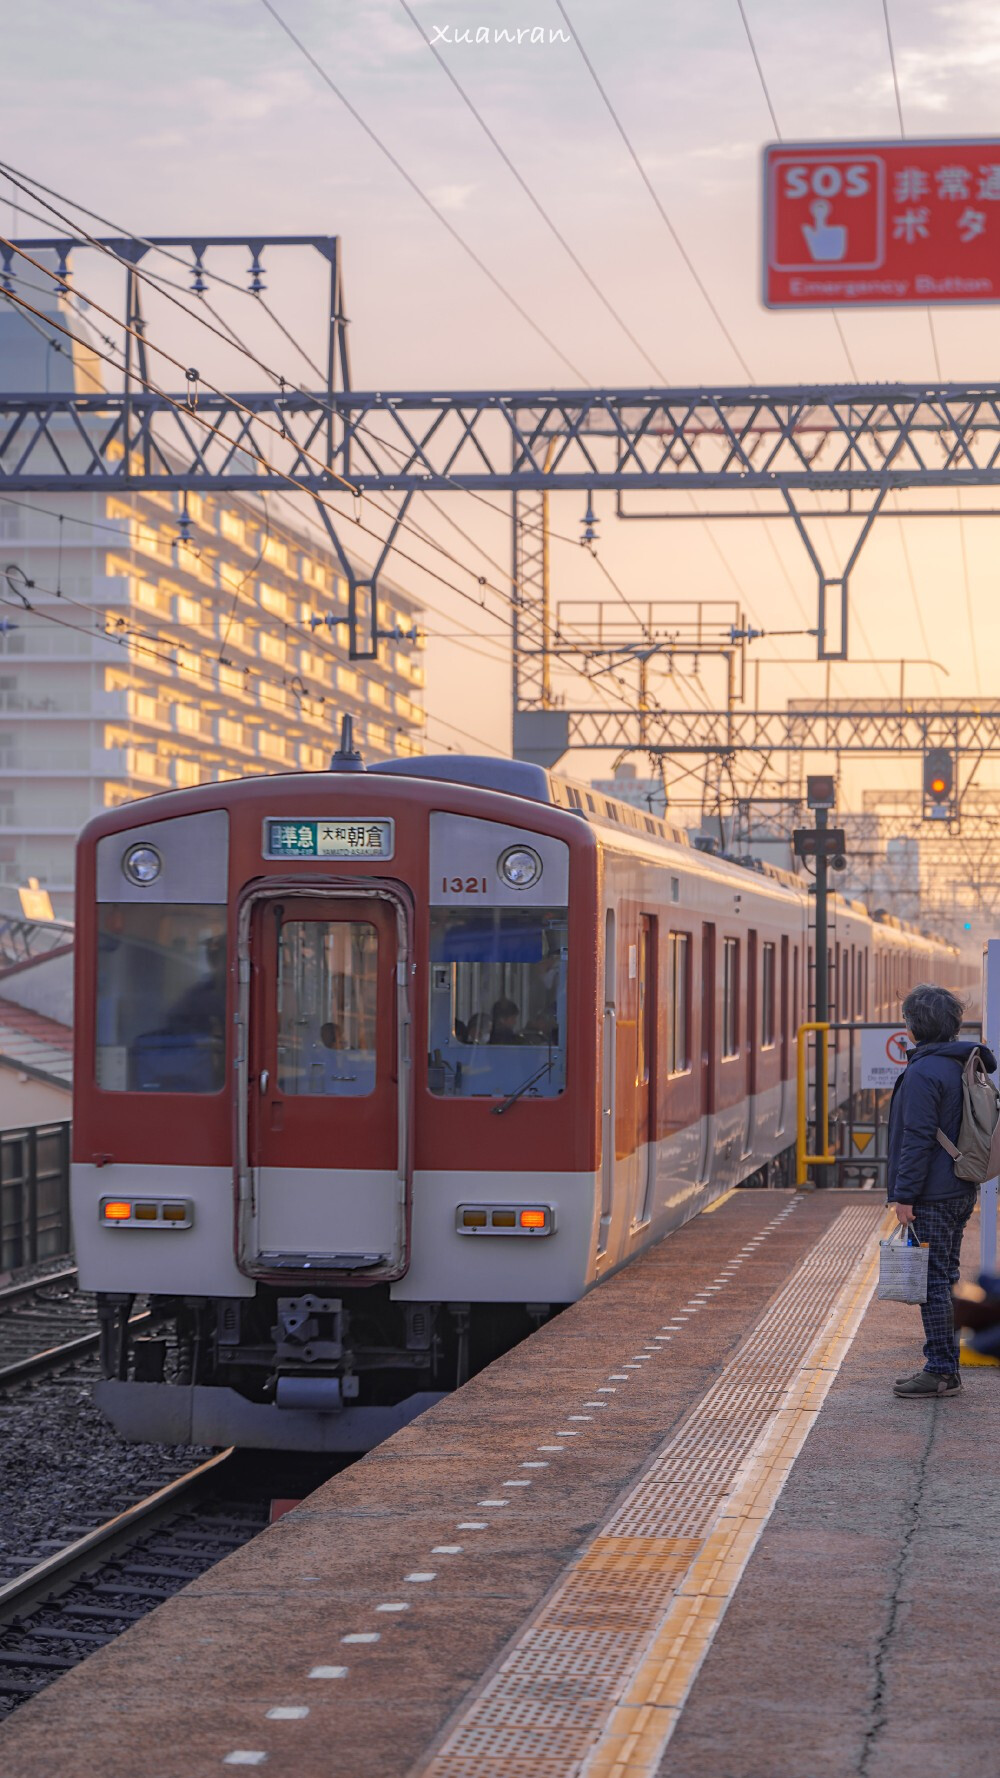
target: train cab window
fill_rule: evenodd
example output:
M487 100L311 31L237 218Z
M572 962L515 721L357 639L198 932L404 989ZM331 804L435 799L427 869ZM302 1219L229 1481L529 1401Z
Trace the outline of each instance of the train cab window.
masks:
M723 946L723 997L722 1020L722 1057L727 1058L737 1056L739 1047L739 939L725 938Z
M376 1020L378 941L376 928L368 922L341 920L291 920L281 924L278 961L278 1088L285 1094L359 1098L373 1093L376 1082Z
M226 910L220 906L107 903L98 908L96 1035L96 1083L100 1090L203 1094L218 1092L224 1084L226 1016Z
M531 1098L559 1096L566 1085L567 909L559 908L457 910L439 907L431 913L431 988L429 1005L428 1082L431 1093L442 1096L504 1098L515 1092Z
M669 1074L680 1074L688 1071L691 1065L690 1048L691 948L691 935L671 932L669 936L668 965L668 1006L667 1065Z
M762 948L761 967L762 996L761 1001L761 1048L772 1048L775 1043L775 999L776 977L776 949L774 943L765 943Z

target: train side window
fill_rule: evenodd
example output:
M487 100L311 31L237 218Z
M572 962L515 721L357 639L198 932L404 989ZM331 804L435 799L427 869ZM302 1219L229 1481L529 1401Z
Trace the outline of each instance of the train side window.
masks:
M723 998L722 1021L722 1058L730 1058L736 1056L739 1050L739 988L740 944L737 938L725 938L723 944Z
M761 1012L761 1047L765 1049L774 1047L775 1041L776 946L772 943L765 943L762 948L761 963L761 987L762 991Z
M690 1017L692 952L690 935L671 931L669 938L668 965L668 1053L667 1058L668 1074L678 1074L689 1072L691 1066L690 1043Z
M107 903L98 908L96 1036L96 1084L103 1091L199 1094L219 1092L224 1084L226 1019L226 910L220 906Z

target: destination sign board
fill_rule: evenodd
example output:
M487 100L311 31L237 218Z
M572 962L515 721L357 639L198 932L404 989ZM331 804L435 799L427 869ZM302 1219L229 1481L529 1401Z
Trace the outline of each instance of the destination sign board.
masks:
M391 859L394 849L394 823L392 819L359 817L343 820L281 818L265 819L263 853L266 859L310 858L328 860Z
M764 200L763 301L771 308L1000 302L1000 139L772 144L764 152Z

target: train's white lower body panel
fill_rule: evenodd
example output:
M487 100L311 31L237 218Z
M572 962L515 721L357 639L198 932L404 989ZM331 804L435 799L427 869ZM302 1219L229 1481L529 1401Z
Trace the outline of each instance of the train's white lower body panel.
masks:
M602 1220L602 1172L573 1171L535 1173L418 1169L412 1178L409 1270L390 1290L395 1301L568 1302L779 1154L792 1140L786 1125L790 1088L785 1084L642 1147L615 1162L610 1214ZM81 1288L98 1291L238 1297L253 1296L255 1282L238 1268L234 1255L232 1174L224 1167L117 1164L109 1169L78 1162L72 1172L73 1222ZM270 1197L259 1244L273 1253L292 1255L310 1249L335 1253L393 1242L390 1176L307 1173L296 1168ZM551 1205L556 1228L546 1237L457 1232L457 1207L469 1204ZM191 1228L113 1226L100 1219L100 1199L111 1195L185 1198L193 1205ZM372 1221L373 1195L382 1207L381 1220Z
M76 1162L71 1169L71 1202L74 1243L81 1289L105 1292L200 1295L212 1298L253 1296L255 1283L238 1269L234 1255L233 1179L230 1167L118 1163L100 1168L91 1163ZM100 1215L100 1201L105 1198L189 1199L193 1210L191 1227L143 1227L108 1224Z

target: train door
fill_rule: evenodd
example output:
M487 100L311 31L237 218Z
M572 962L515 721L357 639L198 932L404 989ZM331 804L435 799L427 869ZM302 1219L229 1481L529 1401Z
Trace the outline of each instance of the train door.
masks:
M250 985L247 1062L242 1096L251 1214L243 1256L251 1272L300 1271L399 1277L407 1264L409 1078L406 1006L406 931L401 909L383 894L307 896L291 891L263 896L250 909L246 924Z
M607 1247L613 1209L616 1161L616 1080L617 1056L616 965L616 922L614 910L608 909L605 920L604 998L602 1068L602 1195L599 1240L599 1251L603 1252Z
M714 924L702 923L701 987L701 1016L700 1109L702 1140L702 1150L699 1177L703 1183L711 1178L714 1138L716 1059L716 929Z
M790 1029L793 1012L790 1004L789 939L785 934L781 939L780 958L779 1012L780 1028L780 1100L778 1130L779 1135L784 1132L788 1118L790 1087L789 1076L790 1048Z
M743 1151L743 1158L750 1158L754 1149L757 1112L756 1097L758 1089L759 1032L758 1025L758 933L754 930L749 930L747 944L747 1003L746 1038L747 1068L746 1072L747 1112Z
M657 917L643 914L640 919L639 940L639 988L636 1097L637 1101L636 1149L640 1159L640 1193L636 1201L639 1206L636 1221L640 1226L649 1220L654 1202L657 1165L657 1119L656 1088L657 1076L658 968Z

